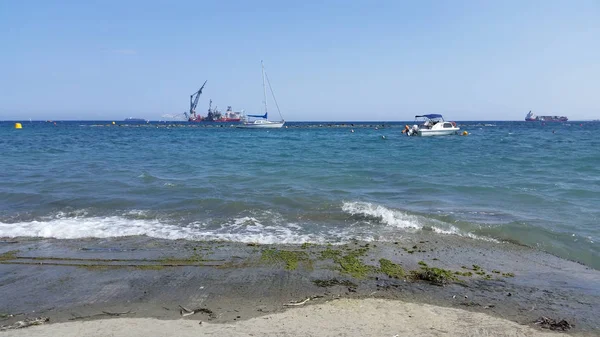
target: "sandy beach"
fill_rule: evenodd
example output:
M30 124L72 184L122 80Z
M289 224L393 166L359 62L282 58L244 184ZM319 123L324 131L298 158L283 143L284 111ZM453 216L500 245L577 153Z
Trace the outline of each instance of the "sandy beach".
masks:
M130 238L76 240L23 239L3 242L0 263L0 324L6 336L185 336L207 335L372 336L538 336L556 334L535 323L540 317L568 321L568 334L591 336L599 334L598 318L600 273L588 267L518 245L480 241L456 237L436 241L435 237L419 234L400 242L371 244L359 242L343 245L265 245L219 242L199 242ZM43 325L19 329L7 328L38 316L49 319Z
M72 337L129 336L133 337L152 336L316 336L322 337L329 336L504 336L528 336L532 337L557 336L556 333L542 331L506 320L464 310L390 300L374 299L340 299L321 304L292 309L280 313L268 315L234 323L213 324L192 319L164 320L145 318L126 318L106 319L82 322L59 323L46 326L38 326L4 333L5 336L53 336Z

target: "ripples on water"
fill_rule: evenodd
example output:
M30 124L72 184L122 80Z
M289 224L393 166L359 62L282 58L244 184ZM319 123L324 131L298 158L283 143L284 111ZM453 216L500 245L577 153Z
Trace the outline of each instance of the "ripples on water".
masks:
M429 231L445 235L461 235L479 239L518 242L599 268L600 168L599 139L600 123L586 123L467 122L458 124L471 135L427 138L406 137L401 134L403 123L368 123L331 127L327 124L289 123L287 129L269 130L155 125L105 126L91 122L25 123L22 130L13 130L11 122L0 123L0 158L2 177L0 184L0 236L31 236L69 238L145 235L162 238L201 240L219 239L266 243L343 242L353 238L365 240L396 240L408 231Z

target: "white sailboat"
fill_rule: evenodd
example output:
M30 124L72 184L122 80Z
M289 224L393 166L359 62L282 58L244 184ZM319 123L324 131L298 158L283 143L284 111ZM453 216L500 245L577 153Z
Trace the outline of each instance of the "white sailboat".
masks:
M282 128L285 123L282 116L269 81L265 74L264 65L261 60L263 83L263 89L264 99L265 115L247 115L244 122L236 127L241 128L250 128L254 129L261 128ZM280 116L282 121L272 121L268 120L268 113L267 100L265 79L266 78L267 82ZM247 117L254 118L250 122Z

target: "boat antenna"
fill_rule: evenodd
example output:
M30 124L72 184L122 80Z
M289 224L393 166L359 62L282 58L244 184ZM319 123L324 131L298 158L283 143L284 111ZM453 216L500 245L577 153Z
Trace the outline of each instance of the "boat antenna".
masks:
M285 120L284 119L282 115L276 99L271 85L268 76L269 75L265 73L265 75L269 88L274 100L276 106L281 119L281 120Z

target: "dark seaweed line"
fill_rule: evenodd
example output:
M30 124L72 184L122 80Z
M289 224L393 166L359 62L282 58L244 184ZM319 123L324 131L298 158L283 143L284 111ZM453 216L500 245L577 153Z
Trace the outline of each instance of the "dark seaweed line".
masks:
M157 263L164 262L165 260L176 261L188 261L190 258L176 258L166 257L163 259L97 259L75 258L71 258L49 257L34 257L20 256L16 256L12 259L37 260L48 260L71 261L84 261L107 262L159 262ZM202 259L201 262L222 262L226 260L220 260Z
M149 264L106 264L92 263L88 264L78 263L42 262L33 262L11 261L0 261L0 264L13 265L25 265L48 266L62 266L85 267L107 267L111 268L134 267L142 268L146 267L150 268L155 267L218 267L223 264L213 264L187 263L189 264L181 263L171 263ZM97 260L81 260L86 261L94 262Z

